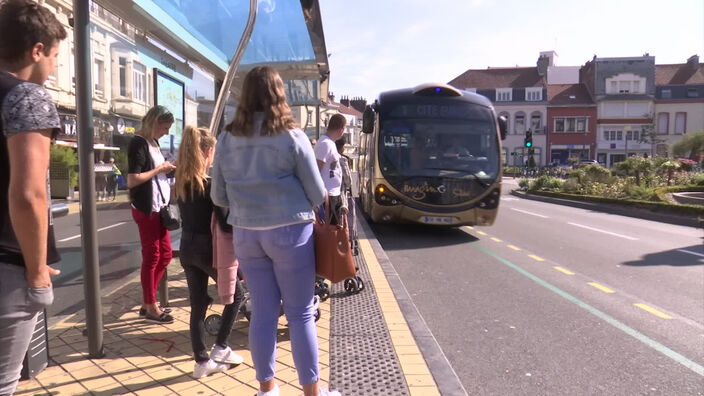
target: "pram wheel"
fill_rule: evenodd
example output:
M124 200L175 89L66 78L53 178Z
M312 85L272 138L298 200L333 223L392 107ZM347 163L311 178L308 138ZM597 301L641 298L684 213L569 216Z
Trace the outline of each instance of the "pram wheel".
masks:
M358 285L358 291L356 292L362 292L360 291L364 290L365 286L363 281L359 276L355 276L355 280L357 281Z
M359 290L359 285L356 279L354 278L349 278L344 281L344 290L349 294L353 294L358 292Z
M212 314L205 318L204 324L206 332L213 336L217 335L220 329L222 319L221 315L217 314Z
M320 297L321 301L325 301L329 298L330 294L330 290L329 287L326 282L322 279L318 279L315 283L315 289L314 291L315 295L316 295Z
M316 309L314 317L315 322L316 322L320 319L321 315L321 313L320 309Z

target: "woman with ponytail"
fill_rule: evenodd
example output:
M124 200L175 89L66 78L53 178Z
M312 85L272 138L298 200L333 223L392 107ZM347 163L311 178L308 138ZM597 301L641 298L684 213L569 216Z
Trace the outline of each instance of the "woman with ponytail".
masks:
M187 126L183 133L179 153L176 174L175 193L178 201L182 222L180 261L186 276L190 299L190 332L195 361L193 377L199 378L228 369L230 364L240 364L244 360L228 346L228 340L242 300L242 290L236 289L233 296L220 296L226 303L222 315L222 320L215 344L209 354L206 349L204 320L207 309L212 301L207 291L209 277L217 281L218 276L214 263L212 226L217 227L210 195L210 180L207 176L207 170L213 161L215 141L207 129ZM236 262L233 257L228 269L237 270Z

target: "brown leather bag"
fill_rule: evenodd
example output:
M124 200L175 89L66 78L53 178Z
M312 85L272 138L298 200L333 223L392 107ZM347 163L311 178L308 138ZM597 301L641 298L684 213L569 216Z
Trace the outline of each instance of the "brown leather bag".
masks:
M314 233L316 264L316 274L328 280L333 283L336 283L355 276L356 272L354 261L350 247L347 225L346 216L342 216L342 224L336 225L330 225L330 202L326 196L325 209L325 224L321 220L317 209L316 212L316 220L314 224Z

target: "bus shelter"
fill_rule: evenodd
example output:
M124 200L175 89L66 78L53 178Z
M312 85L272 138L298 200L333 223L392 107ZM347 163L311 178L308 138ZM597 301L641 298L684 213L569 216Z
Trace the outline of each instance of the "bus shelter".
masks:
M81 194L81 214L86 322L90 357L103 356L102 320L95 202L94 198L93 139L90 20L91 6L97 4L132 25L144 39L153 41L214 75L218 95L210 125L214 134L219 130L225 102L237 98L244 74L257 65L275 66L284 80L290 105L319 105L322 97L327 99L329 68L318 0L223 0L213 1L191 0L74 0L73 8L76 84L76 112L78 124L79 165L81 170L80 189L91 194Z

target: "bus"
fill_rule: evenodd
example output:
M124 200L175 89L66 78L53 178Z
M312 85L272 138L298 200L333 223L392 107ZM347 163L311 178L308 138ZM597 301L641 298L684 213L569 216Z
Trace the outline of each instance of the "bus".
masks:
M371 221L377 223L415 223L444 226L491 225L496 218L500 196L502 170L501 141L506 138L507 122L504 117L497 117L491 102L485 97L444 84L428 83L411 88L382 92L374 103L364 111L357 167L361 208Z

